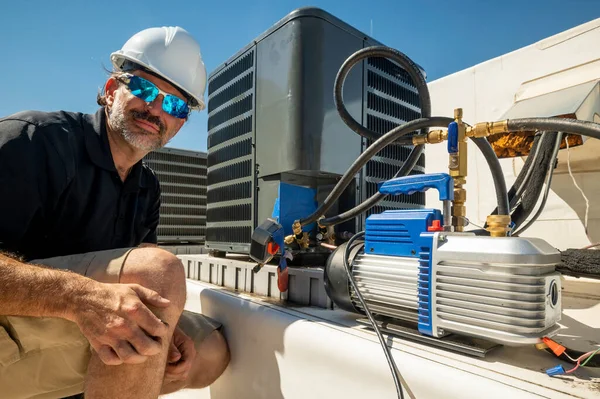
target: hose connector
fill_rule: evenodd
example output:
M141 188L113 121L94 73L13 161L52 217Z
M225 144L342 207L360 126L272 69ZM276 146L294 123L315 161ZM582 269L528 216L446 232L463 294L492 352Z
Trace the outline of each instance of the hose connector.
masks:
M503 121L491 122L484 122L478 123L474 126L467 127L466 133L467 137L482 138L497 134L507 133L509 132L508 125L508 120L501 120Z
M489 215L487 218L487 223L488 227L486 229L492 237L506 237L510 230L511 219L510 215Z
M434 144L440 143L447 140L448 134L446 130L431 130L428 134L419 136L414 136L412 139L413 145Z
M299 220L295 220L292 226L292 229L297 243L300 247L305 249L309 247L309 240L308 233L302 231L302 225L301 225Z
M296 235L301 235L302 233L302 225L301 225L299 220L295 220L292 226L292 230L295 236Z
M317 235L317 240L320 241L324 241L326 240L328 244L333 245L335 245L335 241L336 239L335 235L334 226L333 225L327 226L325 226L321 224L321 220L326 219L324 218L326 217L322 216L317 220L318 229L319 227L319 232Z

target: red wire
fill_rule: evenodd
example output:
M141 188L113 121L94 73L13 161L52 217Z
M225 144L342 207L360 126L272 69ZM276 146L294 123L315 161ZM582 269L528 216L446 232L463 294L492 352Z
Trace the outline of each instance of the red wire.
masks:
M596 351L591 351L581 355L578 359L577 357L577 362L576 366L569 370L565 371L565 373L571 373L578 369L580 367L581 361L586 359L588 357L593 353Z

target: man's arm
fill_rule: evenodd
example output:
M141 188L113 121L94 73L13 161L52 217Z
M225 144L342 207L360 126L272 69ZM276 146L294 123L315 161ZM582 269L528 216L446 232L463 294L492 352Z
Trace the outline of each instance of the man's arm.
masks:
M73 298L83 294L89 287L89 279L77 274L26 264L0 253L0 304L0 315L36 316L41 317L58 317L72 320L74 303Z

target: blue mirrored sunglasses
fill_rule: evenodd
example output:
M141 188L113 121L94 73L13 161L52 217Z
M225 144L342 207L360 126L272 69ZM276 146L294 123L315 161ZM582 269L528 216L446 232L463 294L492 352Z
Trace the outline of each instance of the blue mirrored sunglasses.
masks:
M183 119L187 118L190 112L190 109L186 101L174 95L166 93L158 88L155 84L143 78L136 75L126 73L118 76L117 79L125 83L132 94L138 98L148 103L152 102L157 98L159 94L163 94L162 108L165 112L177 118Z

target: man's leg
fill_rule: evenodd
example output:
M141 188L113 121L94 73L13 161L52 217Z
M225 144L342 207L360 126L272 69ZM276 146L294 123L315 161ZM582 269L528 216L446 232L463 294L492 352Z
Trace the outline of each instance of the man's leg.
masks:
M196 354L193 364L188 377L185 381L176 381L170 382L166 381L163 385L162 394L171 393L184 388L191 389L195 389L207 387L217 380L228 366L230 359L230 353L226 340L220 330L220 324L205 316L188 311L184 311L179 321L178 325L186 335L190 337L194 343Z
M17 344L6 338L4 343L0 335L0 396L14 397L8 392L15 392L15 395L33 396L43 398L65 397L82 391L91 352L87 342L74 323L61 319L45 319L21 317L9 317L3 328L0 316L0 333L6 330L17 343L21 352L20 360L7 366L1 350L3 343L17 349ZM58 269L67 269L105 283L118 283L121 275L132 275L140 268L139 263L145 262L144 258L151 258L144 267L143 279L155 280L150 284L156 284L156 274L161 275L168 271L166 279L162 278L158 279L163 285L167 279L174 283L170 262L175 263L175 277L181 264L174 256L164 251L155 257L157 249L117 249L32 261L35 263ZM229 352L223 335L218 331L220 324L199 314L186 313L179 319L179 326L194 342L198 353L187 381L177 386L170 384L165 388L170 392L184 387L199 388L214 382L226 367L229 360ZM171 289L183 299L186 295L184 286L181 290ZM39 376L39 381L30 379L32 375ZM134 257L128 258L133 252L137 253ZM114 371L116 366L110 366Z
M171 336L185 305L186 295L185 275L181 261L169 252L156 248L132 249L122 267L119 282L126 284L135 283L158 292L161 296L171 301L171 307L155 311L158 317L169 325L169 338ZM157 398L160 393L169 345L170 341L166 340L162 344L162 349L159 354L151 357L144 363L135 365L127 364L116 366L106 366L93 351L85 383L85 397L90 399L105 398Z

